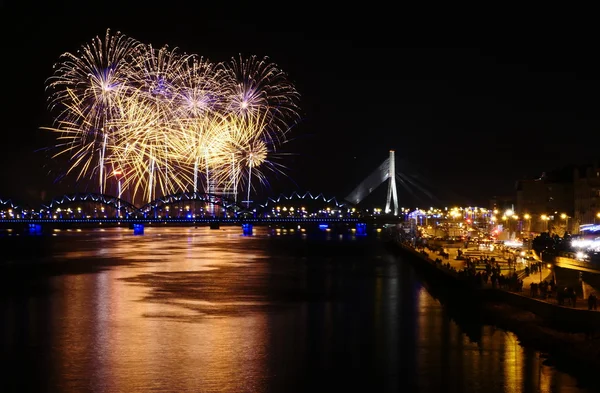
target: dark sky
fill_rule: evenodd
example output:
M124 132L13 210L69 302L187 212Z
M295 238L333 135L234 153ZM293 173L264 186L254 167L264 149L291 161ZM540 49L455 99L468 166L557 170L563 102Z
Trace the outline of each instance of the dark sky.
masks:
M286 72L301 94L302 119L281 151L292 154L283 158L289 178L271 179L271 192L311 191L342 199L386 158L390 149L396 150L397 170L420 178L427 189L443 200L486 205L492 195L513 195L515 180L568 164L590 162L600 151L598 60L592 31L575 30L560 21L560 15L548 20L536 13L518 18L496 16L499 21L465 14L460 17L441 12L436 16L409 10L380 7L366 8L314 8L280 4L264 10L230 4L222 9L196 2L199 6L142 3L134 7L113 3L50 3L44 6L7 2L2 3L3 26L3 94L1 114L0 196L32 204L54 195L84 188L69 177L57 182L60 168L38 149L54 144L54 136L38 128L52 123L46 106L44 84L61 52L73 52L109 27L148 44L176 46L189 53L196 53L217 62L227 60L238 54L268 56ZM400 196L407 205L412 198L401 188Z

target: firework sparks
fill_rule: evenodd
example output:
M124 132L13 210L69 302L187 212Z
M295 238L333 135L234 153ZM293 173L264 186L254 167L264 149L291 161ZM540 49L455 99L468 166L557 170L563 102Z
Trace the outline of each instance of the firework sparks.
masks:
M287 75L266 57L259 59L256 55L245 59L240 54L239 59L232 58L231 62L225 64L229 85L227 89L230 95L228 109L232 113L242 117L251 116L267 116L269 125L266 130L269 137L276 140L285 134L289 129L290 122L298 118L298 100L299 96L293 85L289 82Z
M134 200L138 195L148 201L160 196L180 191L197 190L202 183L205 193L217 189L238 196L238 188L245 187L249 198L253 179L265 183L265 175L259 168L269 164L269 156L285 139L286 133L298 118L298 94L284 72L266 58L251 57L224 63L213 63L202 57L185 54L165 46L159 49L141 43L118 32L113 35L108 29L103 40L97 37L74 54L66 53L60 57L53 76L48 79L50 110L56 111L54 127L43 127L59 134L56 155L69 155L70 165L66 172L77 172L77 179L98 179L99 191L103 193L107 182L119 173L119 189L130 190Z
M52 107L60 105L62 109L57 117L59 124L66 122L71 125L68 129L73 130L72 124L78 124L87 148L78 152L88 151L90 155L98 155L99 183L100 193L104 193L105 179L104 172L107 149L113 130L106 126L108 121L119 113L114 101L122 94L126 94L130 64L141 46L139 42L123 35L119 32L113 35L108 29L103 40L97 37L89 44L83 46L77 54L64 53L55 67L55 73L49 80L48 86L51 90L50 101ZM78 155L74 162L77 167L83 160L85 169L84 174L90 169L92 158L83 159ZM77 143L75 138L72 143ZM92 143L86 143L91 139Z

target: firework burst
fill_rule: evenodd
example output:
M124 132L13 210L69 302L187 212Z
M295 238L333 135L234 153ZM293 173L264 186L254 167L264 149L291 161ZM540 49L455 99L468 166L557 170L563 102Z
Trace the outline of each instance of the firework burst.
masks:
M291 124L298 119L298 105L299 94L289 81L286 73L279 69L275 63L270 62L268 57L260 58L253 56L245 59L240 55L238 59L234 58L224 65L228 78L229 103L227 108L229 112L241 117L266 116L270 127L265 130L270 138L277 140L286 134Z
M129 87L128 80L132 60L136 58L142 46L138 41L125 36L119 32L112 34L108 28L103 40L97 36L90 44L83 45L77 54L64 53L55 67L55 73L48 81L48 87L52 92L50 96L50 106L59 110L57 120L60 128L66 124L71 132L77 124L82 134L83 143L78 143L77 138L72 139L75 149L78 149L79 155L74 156L74 167L79 166L83 161L86 175L92 166L93 157L81 158L84 151L90 156L97 155L100 193L103 193L105 185L105 160L109 141L115 131L107 125L114 116L118 116L119 109L115 102L120 95L126 94Z
M298 118L298 94L285 73L267 58L252 57L235 59L228 63L213 63L202 57L186 54L166 46L158 49L118 33L112 34L108 29L103 39L97 37L74 54L66 53L60 57L53 76L48 79L49 106L56 114L54 127L43 127L59 134L56 155L69 155L71 164L66 173L77 172L77 178L98 178L99 192L104 193L106 182L119 174L119 188L129 189L134 200L139 197L149 201L161 195L203 187L205 192L222 191L237 196L240 188L246 188L248 200L253 179L266 183L266 177L261 167L273 167L268 159L285 140L286 133Z

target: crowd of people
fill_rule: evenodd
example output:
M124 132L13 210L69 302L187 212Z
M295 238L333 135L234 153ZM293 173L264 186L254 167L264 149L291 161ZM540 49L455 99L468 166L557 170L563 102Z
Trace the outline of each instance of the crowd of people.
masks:
M529 293L523 293L523 279L527 276L541 272L542 262L531 262L521 270L517 270L515 262L511 263L507 260L503 269L502 264L493 257L481 256L477 258L465 256L459 251L456 258L464 261L463 267L459 270L449 262L449 253L439 245L433 245L422 242L417 238L399 236L399 241L431 259L439 268L447 271L476 288L496 288L525 294L543 300L556 299L557 305L576 307L577 293L573 287L557 287L554 278L538 282L530 282L529 287ZM589 310L597 310L597 296L592 292L587 299ZM434 259L431 254L435 255Z

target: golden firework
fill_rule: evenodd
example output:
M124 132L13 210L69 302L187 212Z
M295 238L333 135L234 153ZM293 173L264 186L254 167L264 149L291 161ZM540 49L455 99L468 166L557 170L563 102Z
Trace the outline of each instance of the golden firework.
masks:
M57 112L54 126L42 128L58 133L57 156L68 155L70 163L66 173L77 172L77 178L98 178L100 193L104 192L106 182L118 173L123 190L129 190L134 199L139 195L148 201L162 195L183 191L198 191L201 185L205 192L219 190L237 195L240 188L245 186L249 198L253 177L264 183L266 175L259 169L269 162L268 158L285 139L286 133L298 117L298 94L283 72L266 58L251 57L224 63L213 63L202 57L182 53L167 46L157 49L118 33L113 35L108 29L103 40L97 37L75 54L66 53L61 56L54 75L48 79L50 109Z

